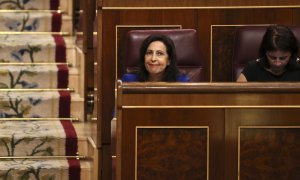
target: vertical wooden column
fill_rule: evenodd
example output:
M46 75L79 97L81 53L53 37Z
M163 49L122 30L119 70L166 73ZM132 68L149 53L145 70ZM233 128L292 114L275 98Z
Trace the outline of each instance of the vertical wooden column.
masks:
M97 85L97 110L98 128L97 126L98 134L99 162L99 168L98 168L100 176L99 179L104 180L112 180L112 166L111 143L111 129L112 111L114 102L112 94L114 94L114 90L111 86L111 84L114 84L114 72L109 69L113 67L106 68L108 63L112 59L103 59L103 48L105 40L102 40L105 38L102 36L103 32L103 11L102 6L103 0L97 0L97 35L98 33L97 40L97 72L98 76L96 77Z
M97 6L96 5L96 0L84 0L86 1L81 1L81 5L83 10L82 24L83 38L83 50L85 62L84 63L84 90L85 104L84 109L85 121L90 117L88 115L93 113L95 99L94 100L95 90L95 75L99 74L95 68L94 69L97 56L97 54L95 51L95 37L94 37L96 13ZM98 175L97 179L101 179L101 170L102 164L100 163L100 159L94 159L94 161L98 161L98 171ZM98 118L97 125L100 118L97 112L97 120ZM97 143L98 148L101 143Z
M94 51L94 42L93 38L94 26L96 7L96 1L94 0L85 0L87 1L82 1L83 15L82 21L83 27L82 26L83 32L83 50L85 58L84 69L85 72L84 77L85 77L84 82L84 90L85 104L84 109L85 119L87 119L87 115L92 112L90 112L92 108L93 104L94 84L94 61L95 63L94 56L95 58Z

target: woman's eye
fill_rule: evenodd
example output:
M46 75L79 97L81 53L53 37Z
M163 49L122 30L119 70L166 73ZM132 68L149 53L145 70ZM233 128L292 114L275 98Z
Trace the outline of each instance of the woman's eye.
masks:
M288 57L279 57L280 60L284 60Z
M147 51L145 55L149 56L155 54L155 56L161 57L165 55L165 53L164 52L156 51Z
M165 54L161 52L157 52L157 54L156 52L157 56L163 56Z

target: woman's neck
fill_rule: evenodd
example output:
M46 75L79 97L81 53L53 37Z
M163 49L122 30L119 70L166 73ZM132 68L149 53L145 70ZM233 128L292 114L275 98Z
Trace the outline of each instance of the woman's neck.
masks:
M153 82L157 82L162 81L163 77L163 73L158 73L160 74L149 74L148 81Z

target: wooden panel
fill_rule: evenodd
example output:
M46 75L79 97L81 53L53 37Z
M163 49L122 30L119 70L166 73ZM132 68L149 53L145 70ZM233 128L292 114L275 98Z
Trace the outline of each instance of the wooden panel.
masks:
M122 171L121 179L134 179L136 172L139 177L148 177L144 179L152 179L159 176L164 177L168 176L173 179L182 179L183 176L190 177L189 179L207 179L207 172L210 171L210 178L215 179L222 179L223 163L224 156L220 153L224 151L224 145L216 142L223 141L224 130L222 129L224 120L224 110L214 110L210 109L201 111L197 109L132 109L123 109L122 114L122 118L117 125L118 130L117 135L119 134L118 138L122 137L122 140L118 139L118 143L122 142L122 151L118 151L117 158L121 157ZM147 132L153 134L146 139L144 132L138 131L138 136L136 137L136 127L142 127L149 128L149 126L157 128L155 136L153 131ZM174 148L175 148L169 158L164 156L168 148ZM137 143L137 155L135 153L135 138L138 142L145 141L141 144ZM161 145L156 144L153 150L153 141L162 140ZM197 141L196 144L189 142L183 142L179 143L178 140L182 141L187 140ZM176 127L177 130L170 131L170 129L166 130L167 127ZM177 167L176 163L184 163ZM184 149L187 145L191 149ZM164 151L157 151L160 147ZM145 161L146 156L150 161ZM150 155L156 152L157 155ZM210 156L208 158L208 148ZM160 161L160 166L156 165ZM180 132L182 136L178 136ZM149 148L145 148L146 144ZM137 156L137 161L134 160ZM120 128L122 129L120 133ZM197 160L192 160L193 158Z
M298 9L297 9L293 11L293 24L300 25L300 10Z
M208 140L209 146L208 167L209 179L215 180L224 179L236 180L241 179L275 179L274 174L281 179L298 179L299 157L300 144L296 141L300 138L299 127L300 107L299 103L300 87L298 83L281 84L277 83L210 83L211 85L200 83L186 85L182 84L158 84L148 83L144 86L139 83L123 83L118 92L118 121L117 126L118 150L117 155L119 167L123 171L117 176L121 179L134 179L136 170L141 170L141 177L149 177L149 172L155 176L159 174L163 176L169 174L167 165L165 170L160 169L155 162L166 157L160 157L161 143L150 144L154 141L159 141L165 137L172 137L172 141L165 139L166 147L171 147L173 142L178 145L177 139L182 139L174 135L176 131L171 132L165 131L166 126L179 128L183 126L207 126L210 134ZM195 153L203 159L205 151L201 148L196 148L189 153ZM244 101L244 96L253 96L257 98L249 97L254 100L254 107L248 107L248 101ZM232 106L224 106L224 101L228 96L236 103ZM154 158L153 163L143 161L147 154L156 153L156 155L150 155L149 159ZM138 127L145 127L149 132L135 132ZM208 96L217 96L210 99L212 106L206 104ZM154 131L148 129L153 126L161 129ZM202 148L205 144L203 138L199 140ZM203 178L205 172L195 170ZM136 152L136 145L143 155L139 156L139 151ZM177 152L183 147L177 147L173 152ZM186 97L187 98L178 98L178 93ZM142 144L136 144L136 140L139 142L145 140ZM137 99L144 99L138 103ZM214 95L210 92L219 92ZM139 169L139 166L147 169ZM132 163L136 163L136 168ZM134 158L138 157L136 162Z
M151 94L143 95L145 94L137 95L132 95L134 96L129 95L125 97L126 103L125 105L130 106L135 104L140 106L146 102L151 102L153 106L173 106L171 105L184 106L192 105L196 106L198 105L213 106L221 105L228 106L264 106L262 105L268 106L272 106L274 104L285 106L287 102L291 102L291 105L297 105L299 102L292 102L294 98L300 98L299 94L291 96L290 94L266 94L265 97L261 97L262 94L246 93L242 95L231 94L225 93L206 93L201 96L197 96L185 94L173 94L173 99L169 99L169 94ZM159 98L159 101L158 101L153 98Z
M232 74L233 71L232 66L232 59L233 55L234 41L235 31L236 27L228 26L224 26L216 27L212 26L212 44L211 65L212 81L233 81Z
M298 171L300 167L299 163L300 159L299 153L300 151L300 141L299 143L300 134L299 127L295 127L289 126L289 128L279 127L266 126L264 127L244 127L240 129L240 179L300 179L300 171Z
M150 6L157 7L209 7L230 6L271 6L269 5L275 6L294 5L300 3L296 0L284 0L286 1L278 0L271 0L273 1L267 0L214 0L216 1L208 0L170 0L156 1L150 0L146 1L134 0L100 0L98 1L103 2L103 6L106 7L152 7Z
M161 83L158 85L151 83L123 83L124 88L123 90L126 95L122 97L123 101L123 106L142 106L148 103L154 107L161 106L166 107L179 106L183 107L196 106L206 107L207 106L242 107L253 107L258 106L262 107L271 106L298 106L300 97L299 89L294 87L299 87L300 83L280 83L282 84L274 83L178 83L174 84L166 83Z
M141 126L137 127L136 139L136 175L137 179L208 179L207 167L208 161L208 127L188 127L182 126L178 127L166 126L161 127L159 126L146 127Z
M292 139L299 136L299 129L297 128L300 124L299 117L300 113L299 109L277 108L279 109L260 108L262 109L233 109L227 110L227 117L225 121L226 127L225 131L226 141L225 143L230 146L226 146L226 167L238 167L237 169L233 168L225 173L228 179L234 179L238 176L242 179L272 179L273 175L276 174L277 178L274 179L299 179L291 177L298 176L298 171L294 170L300 165L296 159L299 159L298 150L296 154L295 151L300 148L300 146ZM276 167L276 163L281 159L281 167ZM277 155L284 153L288 156L283 157ZM277 144L280 143L280 148L274 148ZM294 158L295 161L286 161ZM267 164L266 163L267 158L269 160ZM238 173L238 169L240 169L240 174ZM248 149L250 145L252 148ZM239 134L239 129L241 130Z

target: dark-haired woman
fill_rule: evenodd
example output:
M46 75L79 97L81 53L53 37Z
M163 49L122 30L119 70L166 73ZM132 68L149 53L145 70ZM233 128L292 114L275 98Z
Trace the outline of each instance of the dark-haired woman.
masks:
M172 40L168 36L158 34L154 34L147 37L143 42L140 48L140 65L138 73L128 73L123 75L122 81L127 82L144 82L148 81L155 82L188 82L191 80L185 75L179 73L177 66L176 53L175 46Z
M259 52L260 58L256 60L249 62L243 70L240 76L238 77L237 82L261 82L292 81L300 81L300 64L298 56L298 42L294 34L288 27L279 25L270 25L267 29L263 37Z

